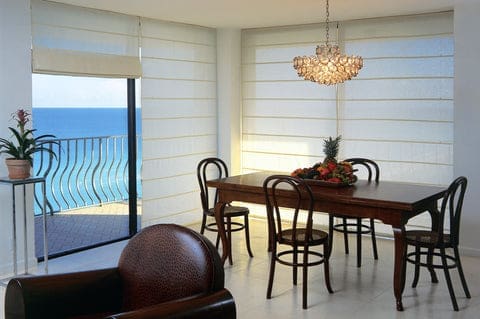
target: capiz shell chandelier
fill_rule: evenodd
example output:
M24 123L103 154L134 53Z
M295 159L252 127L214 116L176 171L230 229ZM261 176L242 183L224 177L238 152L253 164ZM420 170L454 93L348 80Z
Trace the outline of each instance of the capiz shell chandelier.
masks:
M359 56L350 56L342 54L341 53L338 45L331 45L329 42L329 0L326 0L326 41L324 45L317 46L315 56L298 56L293 59L294 68L297 72L298 76L302 77L307 80L321 84L330 85L344 82L356 76L361 68L363 67L363 59Z

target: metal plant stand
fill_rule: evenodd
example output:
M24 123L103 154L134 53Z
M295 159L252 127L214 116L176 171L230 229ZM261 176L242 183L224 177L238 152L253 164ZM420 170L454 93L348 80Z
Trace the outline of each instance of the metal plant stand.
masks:
M26 185L31 183L34 187L36 183L41 183L43 202L40 206L42 211L43 221L43 230L44 256L45 273L48 273L48 257L47 234L46 211L46 183L44 177L32 177L24 179L12 179L5 177L0 178L0 183L3 184L11 185L12 197L12 209L13 253L13 270L14 276L18 276L17 245L16 205L16 196L15 191L17 186L21 186L23 190L23 216L24 238L24 274L28 274L28 258L27 235L27 222L26 199Z

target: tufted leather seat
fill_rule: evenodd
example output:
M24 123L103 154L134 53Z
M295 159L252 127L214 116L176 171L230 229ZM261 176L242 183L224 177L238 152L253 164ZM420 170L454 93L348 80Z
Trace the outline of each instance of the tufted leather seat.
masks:
M116 268L64 274L13 278L8 284L5 299L5 319L30 318L184 318L235 318L235 306L232 295L224 288L224 274L223 267L215 247L203 236L187 228L171 224L160 224L146 228L131 239L123 251Z

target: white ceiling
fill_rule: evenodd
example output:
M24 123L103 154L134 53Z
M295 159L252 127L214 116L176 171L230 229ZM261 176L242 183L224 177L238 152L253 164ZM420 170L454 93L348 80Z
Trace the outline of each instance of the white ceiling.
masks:
M217 28L247 28L303 24L323 22L325 18L325 0L319 0L185 0L52 0L59 2L139 16ZM445 11L453 9L454 0L330 0L330 21L337 21L386 16L406 15L410 14Z

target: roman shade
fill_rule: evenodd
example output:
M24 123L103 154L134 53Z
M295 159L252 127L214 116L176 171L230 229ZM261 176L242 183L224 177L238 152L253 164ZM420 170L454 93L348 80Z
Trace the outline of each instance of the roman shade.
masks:
M139 18L132 16L38 0L32 0L32 72L36 73L121 78L137 78L141 76L142 72L139 54Z
M297 76L291 62L292 56L308 54L319 41L323 33L323 25L315 25L275 28L251 29L243 31L242 67L243 71L243 172L263 170L290 171L298 167L307 167L323 159L322 141L329 136L343 135L339 158L358 157L367 157L376 161L382 169L382 180L388 180L439 185L447 185L452 178L453 172L453 72L454 51L453 30L453 12L349 21L340 23L336 39L344 52L354 52L364 57L364 67L356 78L336 87L307 82Z

